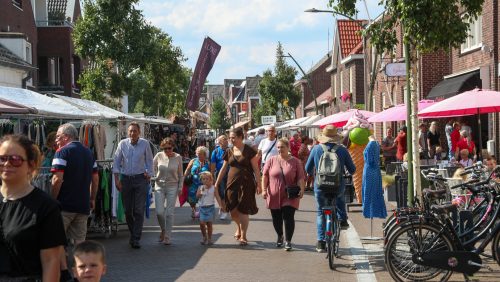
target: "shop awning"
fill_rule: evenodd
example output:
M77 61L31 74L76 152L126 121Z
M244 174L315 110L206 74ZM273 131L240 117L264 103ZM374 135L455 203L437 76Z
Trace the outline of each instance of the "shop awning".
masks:
M445 79L440 82L435 86L431 90L426 98L429 99L443 98L447 98L463 92L469 90L477 88L481 88L481 81L479 71L474 71L461 75Z
M295 119L288 122L280 126L276 127L276 129L281 130L285 130L294 128L299 124L304 121L308 119L310 117L300 117L302 118Z
M4 113L11 114L36 114L37 110L33 108L28 107L6 100L0 99L0 114Z
M248 121L242 121L235 124L231 127L232 129L235 128L242 127L247 124L250 123L250 120L246 120Z

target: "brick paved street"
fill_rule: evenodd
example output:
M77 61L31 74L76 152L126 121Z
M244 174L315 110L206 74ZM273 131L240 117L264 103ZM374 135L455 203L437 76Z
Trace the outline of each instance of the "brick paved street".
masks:
M108 272L103 281L218 281L222 279L229 281L385 281L392 281L384 267L382 245L382 241L359 241L356 237L370 236L370 221L363 218L359 208L352 208L350 214L351 228L341 232L341 258L336 259L337 270L331 271L328 267L324 254L315 253L315 228L314 199L311 194L306 194L301 202L301 208L296 214L296 229L293 241L294 251L286 252L273 246L276 239L269 211L265 208L263 200L258 201L260 209L259 213L251 218L248 237L250 241L247 247L239 247L233 238L234 226L227 221L216 220L214 227L214 235L215 245L208 247L198 244L201 237L197 222L191 220L189 207L176 208L176 215L173 239L173 244L169 246L160 245L157 241L159 230L155 217L151 217L145 224L141 249L135 250L128 247L128 233L125 226L121 226L117 236L106 240L95 235L94 238L105 244L107 250ZM497 270L492 273L482 271L474 277L480 281L493 281L500 273L498 267L492 263L488 263ZM374 220L374 236L381 236L381 220ZM463 281L462 276L455 274L452 281ZM365 262L366 254L371 264Z

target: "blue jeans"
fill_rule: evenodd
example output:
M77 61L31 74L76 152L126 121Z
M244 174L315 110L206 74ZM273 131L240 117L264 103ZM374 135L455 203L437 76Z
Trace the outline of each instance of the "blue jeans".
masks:
M326 220L323 214L323 207L330 205L331 199L327 198L324 192L319 189L315 187L314 191L315 195L317 210L317 241L325 241L325 226ZM336 198L336 207L337 217L340 221L347 220L347 216L345 200L344 195L345 190L345 186L342 186L340 189L338 194Z

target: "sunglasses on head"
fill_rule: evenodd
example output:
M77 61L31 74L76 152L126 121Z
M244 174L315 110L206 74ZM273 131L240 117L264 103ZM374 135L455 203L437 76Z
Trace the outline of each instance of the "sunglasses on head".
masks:
M22 162L27 161L20 156L18 155L1 155L0 158L0 165L5 165L8 160L10 164L14 167L19 167L24 163Z

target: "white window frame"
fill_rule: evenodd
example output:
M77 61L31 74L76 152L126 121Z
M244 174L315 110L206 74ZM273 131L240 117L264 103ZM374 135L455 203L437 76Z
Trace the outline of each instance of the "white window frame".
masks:
M31 64L32 64L32 47L31 43L26 41L26 48L25 61Z
M21 10L23 10L23 4L22 0L12 0L12 4L17 8Z
M460 49L461 53L463 53L480 48L481 46L482 48L482 15L479 15L477 19L472 21L470 24L469 28L468 35L464 43L461 44L461 48Z
M333 83L332 87L334 88L333 90L334 96L338 98L337 83L338 85L337 78L337 74L334 74L333 79Z
M344 92L343 81L343 71L340 71L340 78L339 76L340 80L340 90L341 96Z
M349 67L349 92L352 93L353 93L354 83L354 71L352 66L350 69Z

